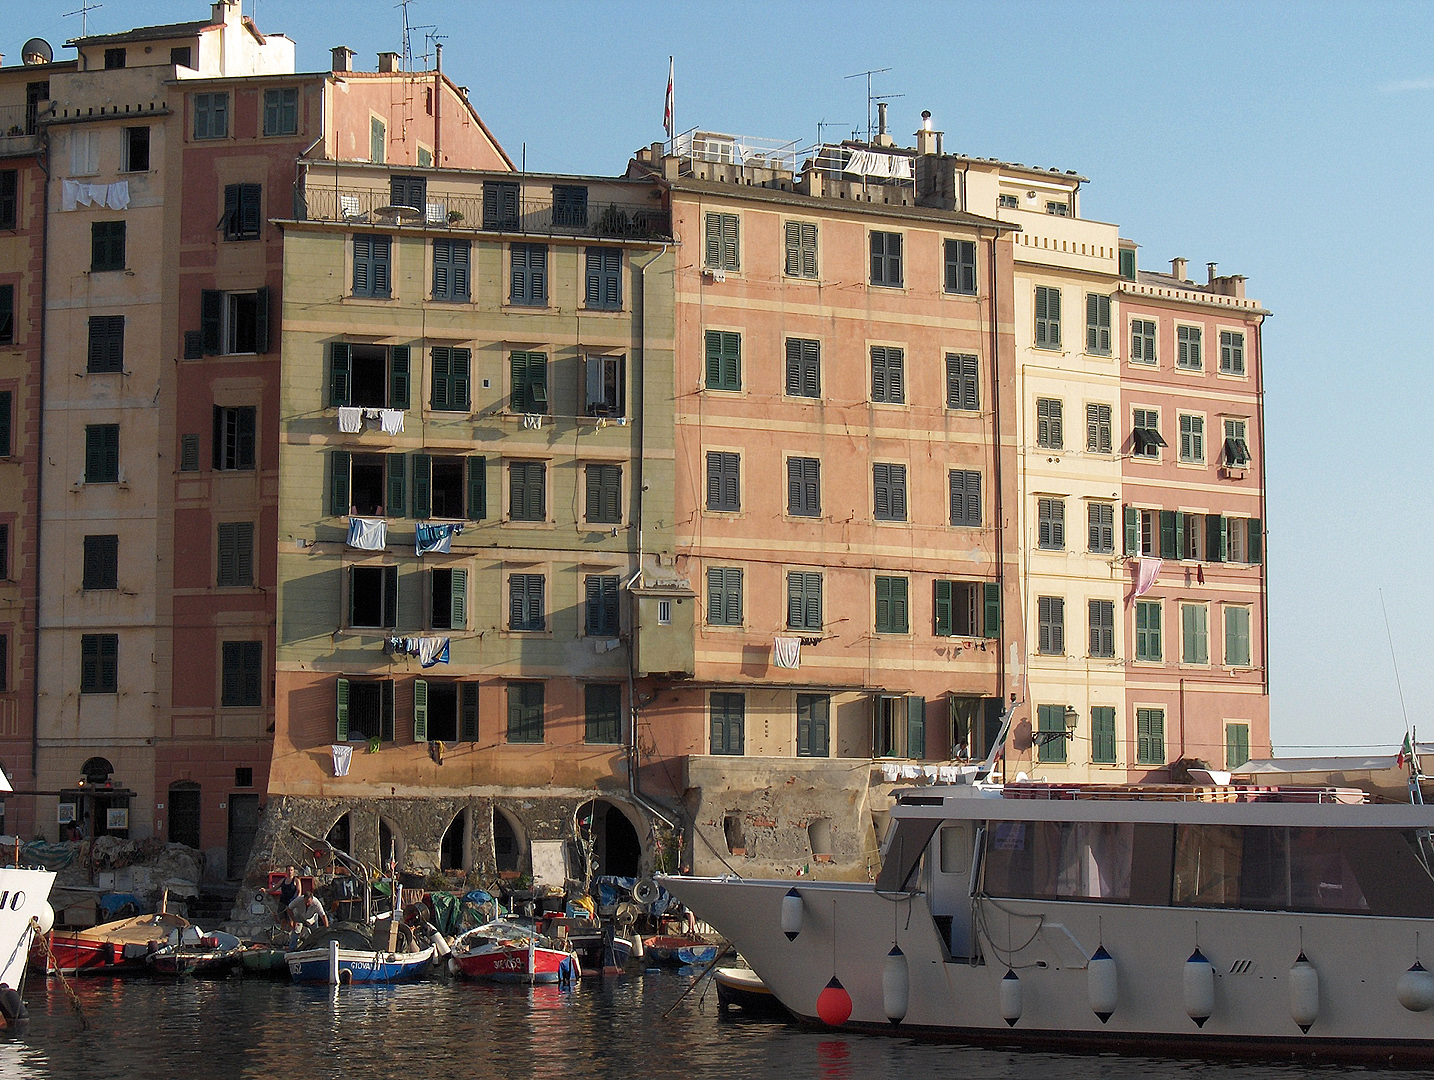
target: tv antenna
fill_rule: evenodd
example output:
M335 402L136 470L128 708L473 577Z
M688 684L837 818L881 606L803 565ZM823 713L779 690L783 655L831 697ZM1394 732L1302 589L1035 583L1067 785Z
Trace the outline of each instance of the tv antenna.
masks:
M872 89L872 75L886 73L893 69L889 67L878 69L872 69L843 77L847 79L860 78L864 77L866 81L867 101L867 111L866 140L869 144L872 139L872 103L881 99L873 96Z
M437 33L437 25L412 28L425 30L425 50L420 57L424 65L424 70L428 70L429 60L434 51L434 47L439 45L439 43L448 39L448 35Z
M79 9L65 14L61 17L71 17L75 15L80 15L82 20L82 25L81 38L87 37L87 17L89 12L103 7L103 4L94 3L90 3L90 0L82 0L82 5Z
M433 29L433 26L416 26L410 23L408 10L409 6L415 0L401 0L394 6L402 11L402 43L401 47L403 70L407 71L412 69L411 33L415 30L424 30Z

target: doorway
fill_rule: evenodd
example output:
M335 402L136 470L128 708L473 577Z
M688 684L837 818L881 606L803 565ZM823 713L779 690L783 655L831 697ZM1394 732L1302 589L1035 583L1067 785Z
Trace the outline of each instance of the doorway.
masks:
M591 862L590 872L595 876L640 877L642 845L636 830L622 809L613 803L600 799L585 804L577 810L578 835L580 839L590 842Z
M467 845L468 825L468 812L466 808L456 815L443 835L440 846L440 871L463 871L468 869Z
M229 796L228 809L227 865L227 879L236 880L243 876L259 825L259 794L234 793Z
M178 781L169 786L169 841L188 846L197 850L201 848L201 790L199 784L191 781Z

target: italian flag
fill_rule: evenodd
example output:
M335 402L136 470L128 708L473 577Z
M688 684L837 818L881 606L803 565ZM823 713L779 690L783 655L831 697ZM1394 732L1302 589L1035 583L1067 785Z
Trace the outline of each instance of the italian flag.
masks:
M1396 758L1396 766L1401 768L1407 763L1412 762L1414 754L1409 735L1406 733L1402 746Z

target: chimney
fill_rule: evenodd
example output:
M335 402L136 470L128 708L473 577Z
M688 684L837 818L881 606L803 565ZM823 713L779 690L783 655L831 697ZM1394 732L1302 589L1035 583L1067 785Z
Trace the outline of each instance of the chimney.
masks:
M1171 273L1173 277L1182 282L1186 280L1188 259L1184 257L1176 257L1171 260Z
M878 102L878 129L875 139L875 145L882 146L893 146L894 142L888 133L887 126L887 102Z
M381 73L393 73L399 71L399 53L388 51L378 53L378 63L377 70Z
M352 63L354 55L354 51L346 46L339 46L332 49L332 71L336 73L352 72Z
M212 4L212 14L211 19L212 23L218 25L227 23L229 14L240 15L240 0L215 0Z
M933 153L938 139L938 134L933 129L930 110L922 111L922 124L916 135L916 148L918 155L929 155Z
M1210 288L1214 288L1217 278L1217 262L1209 262L1207 265L1207 283Z

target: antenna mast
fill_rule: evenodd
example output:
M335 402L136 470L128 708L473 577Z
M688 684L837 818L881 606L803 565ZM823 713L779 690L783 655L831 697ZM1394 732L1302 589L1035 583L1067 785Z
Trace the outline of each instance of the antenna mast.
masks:
M867 94L867 127L866 140L869 145L872 140L872 103L877 100L872 93L872 75L889 72L891 68L887 67L879 69L874 69L849 75L843 78L848 79L865 77Z
M82 20L82 25L81 38L87 37L87 17L89 12L103 7L103 4L94 3L90 3L90 0L82 0L82 6L78 9L66 14L61 17L71 17L75 15L80 15Z

